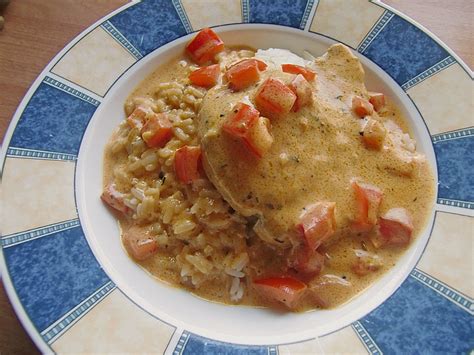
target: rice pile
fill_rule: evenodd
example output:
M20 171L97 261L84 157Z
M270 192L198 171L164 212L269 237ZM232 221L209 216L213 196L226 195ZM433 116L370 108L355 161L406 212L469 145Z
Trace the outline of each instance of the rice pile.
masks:
M189 85L188 73L196 68L183 61L179 64L186 68L187 73L182 79L158 84L153 97L131 99L125 103L126 116L130 115L138 105L146 105L157 113L167 113L173 125L173 137L162 149L148 148L142 139L138 129L131 129L124 119L112 137L108 147L109 151L115 156L127 156L113 167L114 182L118 190L124 194L126 205L133 210L132 218L135 224L148 228L162 250L169 252L174 256L181 283L197 288L205 282L216 282L229 289L229 300L238 301L243 297L244 287L245 269L249 261L246 243L246 220L233 211L206 177L201 178L190 185L185 185L178 182L174 173L173 165L175 151L184 145L195 146L199 145L194 122L206 90ZM253 56L253 52L245 50L218 55L218 59L222 67L240 58Z

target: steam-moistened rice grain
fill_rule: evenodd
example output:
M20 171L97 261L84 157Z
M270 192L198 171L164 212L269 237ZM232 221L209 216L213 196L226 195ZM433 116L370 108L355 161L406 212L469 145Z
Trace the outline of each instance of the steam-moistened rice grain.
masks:
M188 255L184 258L190 263L198 270L203 274L207 274L211 271L213 267L212 263L200 255Z
M195 97L196 98L203 98L205 94L205 92L204 91L193 86L188 86L184 91L185 94L188 94Z
M158 161L154 152L150 153L152 154L145 154L150 151L151 150L149 150L142 155L141 164L144 166L152 164L156 165Z
M174 87L163 91L163 94L164 96L169 98L174 96L177 98L181 97L183 95L183 91L180 88Z
M185 277L191 274L191 268L190 264L183 264L181 267L181 271L180 275L183 277Z
M158 155L162 158L167 158L171 156L174 153L173 150L170 149L165 147L159 150Z
M138 203L136 199L129 199L125 198L124 201L124 203L125 205L133 210L136 210L137 206L137 202Z
M157 89L160 91L170 89L184 89L184 86L181 84L175 81L170 82L160 83L157 85Z
M182 121L178 124L182 127L193 126L193 120L189 118L186 118L181 116Z
M132 163L128 167L131 172L135 172L139 169L143 168L143 166L140 160L137 159Z
M193 222L189 220L181 220L177 222L176 222L173 227L173 230L175 234L181 234L192 231L196 226L197 225Z
M240 285L240 279L238 278L233 278L232 281L230 289L230 293L232 294L236 294Z
M150 187L144 191L145 195L149 196L153 196L155 198L159 198L160 194L160 189L158 188L154 188Z
M186 142L188 141L190 137L185 133L184 132L181 128L177 127L176 126L173 130L176 137L181 140L181 141Z
M194 118L196 114L195 113L191 111L185 110L186 111L181 111L180 116L182 119L193 118Z
M138 204L137 211L137 217L142 219L147 220L151 219L153 211L154 211L154 199L151 197L145 197L142 201L142 202Z
M194 96L190 95L186 95L183 97L183 101L188 104L193 105L195 105L197 101L197 100Z
M231 266L232 266L233 269L240 271L246 266L249 261L249 257L247 253L241 253L233 262Z
M233 298L231 299L236 302L237 302L241 300L243 296L244 292L244 288L241 281L239 288L237 292Z
M161 201L161 208L163 216L163 222L167 224L171 222L173 215L179 213L183 208L183 207L179 200L176 198L177 196L175 193L174 195L167 198Z
M158 235L158 237L156 239L157 242L160 247L166 247L169 242L169 239L167 233L164 231L162 234Z
M132 188L131 191L132 195L136 197L137 199L141 201L145 199L145 196L144 191L141 190L137 188Z
M233 278L229 292L230 294L231 300L235 302L240 300L242 298L244 291L239 278L235 277L236 278Z
M200 221L208 227L208 228L218 230L229 228L231 226L232 222L230 218L223 218L222 216L216 215L214 216L212 215L205 218L202 218Z
M180 103L181 95L180 96L172 95L173 96L169 96L168 99L171 105L176 108L179 107Z
M243 272L234 270L232 269L227 269L225 270L226 274L227 274L234 277L241 278L239 277L243 277L246 275Z

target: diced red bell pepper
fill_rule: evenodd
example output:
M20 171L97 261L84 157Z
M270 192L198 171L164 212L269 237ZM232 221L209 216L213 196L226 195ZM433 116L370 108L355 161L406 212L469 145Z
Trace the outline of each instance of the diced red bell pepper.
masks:
M324 266L325 260L325 256L316 251L311 249L305 244L300 244L293 249L292 253L289 258L288 262L288 266L295 269L299 272L304 274L305 277L313 278L319 274Z
M407 245L410 241L414 227L413 224L412 219L408 211L404 208L393 208L379 218L379 231L381 238L385 244L402 246Z
M269 123L267 119L260 116L259 112L254 108L241 102L236 104L227 118L222 127L223 131L233 137L241 140L249 150L251 152L260 158L271 146L273 142L273 138L269 132Z
M371 103L364 99L358 96L354 96L352 99L352 109L356 115L360 117L360 118L364 118L366 116L373 114L373 107Z
M258 81L260 77L260 72L266 69L267 65L263 62L259 60L253 59L245 59L231 66L227 71L225 75L229 83L229 87L235 91L242 90L252 85Z
M132 210L127 206L125 205L124 200L124 194L120 192L116 189L115 184L108 184L105 188L101 196L102 201L114 209L125 214L129 214Z
M137 106L134 110L127 118L127 122L131 128L137 128L141 130L146 120L147 115L149 115L153 114L153 112L150 108L142 106Z
M291 64L282 64L282 71L287 73L296 74L300 74L304 76L304 77L307 81L311 81L315 79L316 77L316 73L312 70L308 68L302 66Z
M386 130L382 124L378 121L374 119L369 118L363 129L361 133L362 135L362 140L366 148L370 149L379 150L382 148L383 144L386 134Z
M251 151L258 157L260 158L269 150L273 143L273 138L270 132L270 123L268 119L260 115L254 125L250 127L248 134L248 139L246 142Z
M335 214L334 216L335 206L334 202L325 202L318 202L306 207L303 213L301 214L299 223L296 227L304 237L307 245L311 250L315 250L326 240L334 234L336 227Z
M283 82L277 79L269 78L259 87L255 99L257 109L265 116L272 118L276 117L282 114L289 113L293 106L296 100L296 96L291 89L286 86Z
M363 254L365 255L358 256L351 266L351 270L358 276L364 276L372 272L378 271L383 265L382 259L376 255L368 253Z
M204 28L186 45L186 50L193 60L197 63L201 65L209 61L213 60L216 54L224 50L224 43L221 39L212 29L208 28Z
M306 284L292 277L273 277L269 278L259 279L253 281L254 286L265 298L283 303L289 308L293 308L297 305L307 288Z
M264 62L260 60L252 58L251 60L255 60L257 63L257 64L259 71L265 71L267 69L268 65Z
M357 180L353 180L351 184L354 190L356 199L357 213L356 220L352 223L351 228L355 233L370 231L376 223L378 214L379 207L382 201L383 195L382 191L374 185L358 182Z
M156 240L144 234L131 229L123 233L123 241L126 248L130 255L135 259L141 261L146 259L150 257L158 252L158 246Z
M375 111L378 112L385 106L385 95L382 93L369 92L369 101L372 105Z
M200 178L201 150L201 148L196 146L188 146L186 145L176 150L174 158L174 165L175 173L177 177L180 182L185 184L189 184L196 180Z
M210 88L217 84L219 79L220 71L220 64L214 64L200 68L192 72L189 76L190 81L194 85L206 88Z
M247 137L248 133L249 127L253 126L260 115L259 111L251 106L241 102L238 102L233 108L231 112L228 116L222 127L224 131L235 137L242 138Z
M292 111L296 112L302 107L311 104L313 99L312 92L313 92L311 84L307 81L303 75L299 74L293 80L290 84L289 87L295 94L297 98L293 106Z
M171 139L173 134L172 129L173 126L166 113L160 113L159 114L155 114L150 117L141 130L141 134L143 139L149 148L161 148Z

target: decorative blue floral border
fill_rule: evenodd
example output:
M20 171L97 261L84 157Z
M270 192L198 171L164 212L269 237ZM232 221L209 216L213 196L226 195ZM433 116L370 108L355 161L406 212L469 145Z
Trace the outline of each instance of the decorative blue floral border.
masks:
M106 31L121 45L131 54L135 57L135 59L139 60L143 57L139 51L130 43L110 21L106 21L99 26L104 29Z
M111 281L110 281L97 290L78 305L59 319L49 327L44 330L41 334L43 338L48 344L52 344L57 339L91 309L94 305L98 303L116 288L115 284Z
M26 158L33 159L56 160L60 160L73 161L77 160L77 155L73 154L69 154L56 152L36 150L34 149L18 148L9 146L7 150L7 156L9 157Z
M360 322L356 322L352 324L352 326L355 331L360 339L363 343L370 354L377 355L381 355L382 353L380 349L366 330Z
M80 225L78 218L71 220L53 224L23 232L2 236L1 241L2 248L6 248L38 238L42 237L64 230L70 229L76 227Z
M383 29L388 22L395 16L392 12L386 10L381 16L378 21L377 21L358 47L357 48L358 52L363 53L372 42Z

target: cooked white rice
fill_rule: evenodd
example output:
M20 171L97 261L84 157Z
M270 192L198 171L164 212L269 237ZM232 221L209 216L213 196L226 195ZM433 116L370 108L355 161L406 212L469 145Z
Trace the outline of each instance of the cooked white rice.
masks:
M218 280L223 285L229 285L229 296L232 301L238 301L243 297L244 288L242 280L246 275L245 269L250 259L246 251L245 220L233 212L207 178L200 179L187 186L177 182L173 167L174 154L177 149L185 145L199 146L194 121L206 91L190 85L186 75L183 79L157 84L153 98L134 98L126 102L125 109L127 116L139 105L146 105L157 113L166 112L173 125L173 138L162 148L148 148L142 139L138 129L131 129L125 120L121 123L109 146L110 151L115 154L126 153L126 163L118 164L113 168L113 176L115 184L124 195L124 203L133 211L132 218L135 224L146 227L156 240L159 247L174 254L181 283L198 287L206 281ZM237 59L253 55L252 51L242 51L218 56L222 67ZM189 72L196 68L183 63L182 67Z

